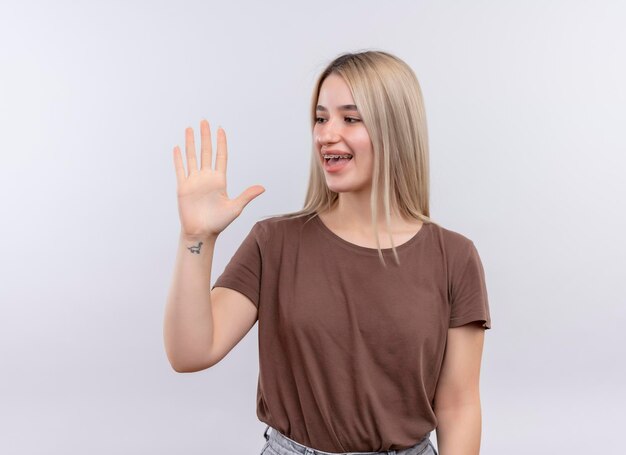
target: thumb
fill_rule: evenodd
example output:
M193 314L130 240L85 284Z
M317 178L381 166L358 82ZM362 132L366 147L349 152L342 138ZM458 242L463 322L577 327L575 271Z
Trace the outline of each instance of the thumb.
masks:
M240 212L255 198L261 194L265 192L265 188L260 185L255 185L248 188L241 193L235 200Z

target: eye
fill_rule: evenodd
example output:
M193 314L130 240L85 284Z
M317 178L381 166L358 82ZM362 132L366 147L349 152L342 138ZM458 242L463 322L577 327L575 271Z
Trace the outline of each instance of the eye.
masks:
M325 120L324 118L320 117L316 117L315 121L316 123L320 123Z
M345 120L349 123L355 123L360 121L360 119L352 117L346 117Z

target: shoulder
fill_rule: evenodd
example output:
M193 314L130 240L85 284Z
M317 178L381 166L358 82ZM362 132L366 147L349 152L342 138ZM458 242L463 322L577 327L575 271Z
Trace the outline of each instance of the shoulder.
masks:
M436 237L437 237L447 246L451 249L461 249L466 248L474 242L466 235L454 230L445 227L440 224L436 223L430 223L432 231L434 232Z
M289 229L295 228L300 226L304 224L312 215L295 216L283 215L276 216L269 216L257 221L256 225L259 225L260 228L264 230Z
M436 223L430 223L431 231L436 242L437 242L449 265L454 265L458 263L464 263L472 254L476 254L476 248L473 240L466 235L455 230L448 228Z
M272 216L264 218L256 222L253 228L264 241L267 242L274 238L278 238L296 232L300 232L304 224L311 219L312 215L295 216L285 215Z

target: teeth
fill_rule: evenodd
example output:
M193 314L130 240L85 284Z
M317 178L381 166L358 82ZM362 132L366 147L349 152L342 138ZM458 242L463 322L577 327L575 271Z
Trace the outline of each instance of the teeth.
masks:
M352 157L352 155L351 154L343 155L329 155L325 154L322 156L326 159L335 158L341 158Z

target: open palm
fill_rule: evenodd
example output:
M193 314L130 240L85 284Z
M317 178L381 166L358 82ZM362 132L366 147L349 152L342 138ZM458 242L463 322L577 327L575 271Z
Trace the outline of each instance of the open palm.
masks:
M218 128L217 135L217 149L215 165L212 169L212 148L211 133L208 121L204 120L200 122L201 134L201 164L199 170L197 164L193 128L186 128L185 146L188 171L186 175L180 150L177 145L174 149L174 164L176 173L178 205L181 224L181 233L186 236L193 237L217 237L242 211L250 201L266 190L260 185L255 185L248 188L233 200L228 197L226 186L227 152L227 145L225 132L222 128Z

